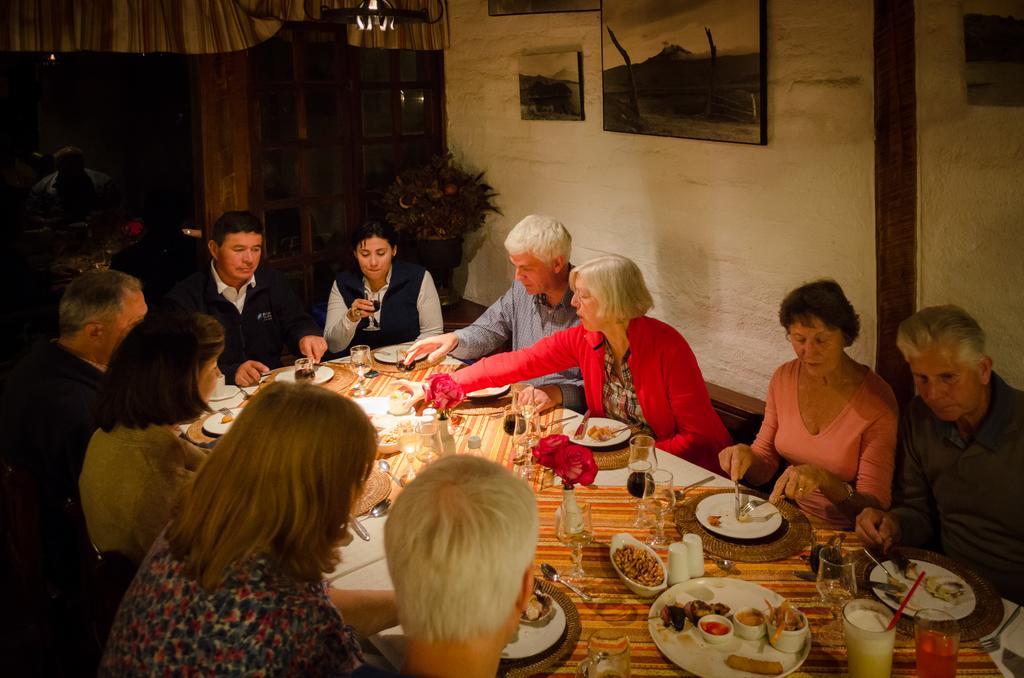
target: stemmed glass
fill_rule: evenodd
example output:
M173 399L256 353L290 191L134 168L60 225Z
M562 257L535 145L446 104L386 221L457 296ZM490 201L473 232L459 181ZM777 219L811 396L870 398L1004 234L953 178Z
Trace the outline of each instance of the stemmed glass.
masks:
M667 546L673 541L666 536L664 527L666 516L675 507L675 497L673 483L673 476L668 470L660 469L650 474L653 488L650 498L654 505L656 517L655 525L656 530L648 542L651 546L658 547Z
M822 634L834 642L842 642L844 631L839 615L844 604L856 596L857 590L854 560L844 558L840 548L824 548L819 552L817 578L817 589L822 602L830 607L833 620L822 630Z
M437 422L433 418L426 420L417 422L416 426L416 430L419 435L419 451L416 457L425 464L429 464L439 458L440 442Z
M374 314L370 314L368 324L364 331L380 331L380 327L375 314L380 311L381 303L379 297L379 293L373 292L367 288L364 290L365 298L373 304Z
M413 456L419 448L420 435L414 428L410 422L402 422L399 432L398 442L399 448L404 456L406 466L406 470L402 477L400 482L403 487L407 485L415 479L416 475L413 462Z
M647 489L647 476L655 470L657 462L654 445L654 439L650 436L641 434L634 436L630 441L630 453L628 465L629 473L627 481L627 491L633 496L637 498L636 507L636 514L630 526L636 528L646 528L650 526L650 522L645 515L648 508L646 500L653 488Z
M358 379L353 389L354 395L364 395L366 387L365 381L367 373L371 366L371 350L369 346L365 345L358 345L351 348L350 353L350 359L351 363L356 369L358 375Z
M580 580L586 576L582 563L582 548L592 541L592 526L590 505L586 503L577 503L568 511L565 504L559 506L555 512L555 529L557 539L563 544L572 548L572 568L564 577L572 581Z
M513 400L513 404L518 405L520 411L525 421L525 432L523 436L523 441L528 448L532 448L538 441L535 431L535 419L537 412L537 406L535 399L534 387L530 384L526 383L518 383L513 385L511 391Z

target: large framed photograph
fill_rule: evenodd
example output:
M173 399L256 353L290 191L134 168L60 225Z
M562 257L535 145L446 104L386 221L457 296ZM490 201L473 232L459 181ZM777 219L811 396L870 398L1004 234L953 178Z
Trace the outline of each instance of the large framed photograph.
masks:
M559 12L594 11L599 10L601 6L601 0L488 0L489 16Z
M706 0L702 2L666 2L662 0L602 0L602 42L603 127L610 131L763 145L767 143L766 96L766 0Z
M519 58L519 81L521 118L525 120L583 120L582 77L582 55L579 51L524 55Z
M968 104L983 106L1024 106L1024 0L965 0L963 6L964 16L963 20L965 55L965 73Z

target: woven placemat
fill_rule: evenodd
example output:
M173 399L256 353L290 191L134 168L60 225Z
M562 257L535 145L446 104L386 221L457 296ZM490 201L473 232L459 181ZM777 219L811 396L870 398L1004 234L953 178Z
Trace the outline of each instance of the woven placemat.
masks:
M593 450L593 455L597 466L599 470L615 470L625 468L628 464L630 451L629 446L621 449L616 449L608 451Z
M331 363L320 363L331 368L334 374L329 381L317 385L339 394L343 394L354 384L357 379L357 375L346 365ZM277 376L283 372L292 370L292 367L286 367L273 370L262 383L260 388L275 381ZM259 389L252 394L254 395Z
M371 473L364 486L363 492L357 503L354 515L361 515L366 513L377 503L389 496L391 488L391 484L390 477L380 470L374 469Z
M499 664L498 675L510 678L524 678L543 671L554 664L568 660L578 644L582 629L579 614L572 600L561 590L551 583L538 579L542 592L552 597L563 610L566 618L566 627L559 640L546 650L536 655L517 659L502 659Z
M381 362L374 357L372 360L373 367L379 372L393 376L398 376L416 381L421 381L425 376L419 373L434 367L445 361L443 356L435 360L423 359L414 363L414 369L407 371L399 370L396 364Z
M205 414L190 424L185 434L188 440L196 444L206 444L212 442L215 438L209 436L204 433L202 427L203 422L209 415Z
M682 502L675 512L675 522L680 534L695 533L701 537L704 550L716 556L743 562L767 562L779 560L802 552L812 545L813 531L809 520L796 506L788 502L783 502L778 507L783 519L782 525L775 533L759 539L735 540L710 532L698 521L695 514L697 505L706 497L715 494L735 492L732 488L702 490ZM766 498L766 494L745 489L744 494Z
M941 554L922 549L907 547L899 547L899 551L909 558L931 563L946 569L960 577L972 587L976 601L975 609L968 616L958 620L961 632L961 642L977 640L993 632L1003 619L1003 606L1001 597L993 585L968 567ZM875 565L862 550L854 554L856 571L858 572L858 591L872 592L868 578ZM914 636L914 622L912 617L903 615L897 625L897 629L901 634Z

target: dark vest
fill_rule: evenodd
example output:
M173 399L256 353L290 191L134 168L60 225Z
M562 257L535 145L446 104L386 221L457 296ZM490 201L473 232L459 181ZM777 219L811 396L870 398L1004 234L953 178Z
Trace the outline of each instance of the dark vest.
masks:
M413 263L393 259L390 283L381 304L380 319L380 331L365 331L370 318L362 318L349 346L366 345L374 348L413 341L419 336L420 326L417 302L426 269ZM356 298L365 298L362 273L357 269L344 271L336 277L337 287L349 309Z

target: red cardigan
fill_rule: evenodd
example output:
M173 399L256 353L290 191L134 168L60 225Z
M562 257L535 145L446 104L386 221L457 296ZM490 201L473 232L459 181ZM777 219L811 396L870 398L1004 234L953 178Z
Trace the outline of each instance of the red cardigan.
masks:
M643 315L630 321L627 332L630 349L628 361L641 410L657 441L657 447L717 473L722 472L717 457L718 452L732 442L722 422L713 409L699 366L691 349L680 333L665 323ZM543 338L530 347L485 358L453 374L455 380L468 391L529 379L579 366L583 376L587 404L593 416L605 416L602 396L604 381L604 336L598 332L587 332L581 324Z

